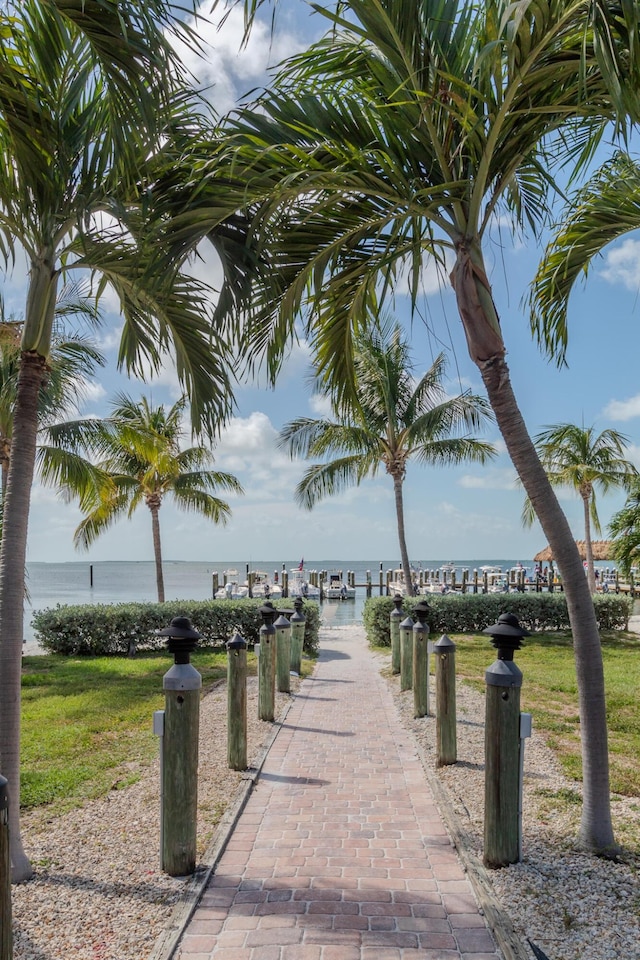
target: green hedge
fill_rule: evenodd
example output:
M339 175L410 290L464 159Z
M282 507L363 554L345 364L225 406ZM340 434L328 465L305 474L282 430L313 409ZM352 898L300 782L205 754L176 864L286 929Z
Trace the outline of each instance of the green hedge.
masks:
M203 636L198 646L215 647L223 646L237 630L251 646L259 641L259 632L262 620L258 612L263 600L243 599L241 600L175 601L163 603L131 603L123 604L62 606L36 611L32 619L36 639L47 652L69 655L126 655L131 649L150 650L163 649L166 645L166 637L157 637L156 632L169 625L175 616L186 616ZM314 656L318 648L319 608L317 603L310 601L305 603L303 611L306 619L304 650ZM291 609L286 600L273 602L276 608Z
M402 609L410 616L416 603L427 602L430 612L427 618L431 634L477 633L495 622L500 614L509 612L515 615L523 627L531 631L545 632L570 629L566 601L563 593L511 593L505 594L431 595L427 597L405 598ZM373 646L388 646L390 642L389 633L389 616L394 607L392 597L378 597L365 600L363 620L369 642ZM599 595L594 598L596 612L601 629L626 629L634 601L619 595Z

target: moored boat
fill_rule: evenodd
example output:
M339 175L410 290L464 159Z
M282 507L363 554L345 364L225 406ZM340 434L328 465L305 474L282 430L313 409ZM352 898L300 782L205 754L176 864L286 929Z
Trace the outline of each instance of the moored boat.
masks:
M341 572L329 573L327 580L322 580L322 593L325 599L332 600L342 600L355 599L356 593L355 587L351 587L343 580Z
M223 572L224 584L215 592L215 599L240 599L248 597L249 591L247 586L240 584L237 569L228 569Z

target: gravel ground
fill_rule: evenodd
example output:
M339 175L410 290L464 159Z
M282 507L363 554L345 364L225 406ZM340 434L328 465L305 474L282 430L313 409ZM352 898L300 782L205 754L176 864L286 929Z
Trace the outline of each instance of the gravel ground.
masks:
M146 960L169 922L186 882L168 877L159 870L158 763L141 768L139 782L125 789L113 789L107 797L52 820L44 810L23 816L23 839L37 874L33 881L13 888L14 960ZM616 836L634 838L620 863L585 856L573 847L581 807L564 799L578 794L577 786L563 777L553 757L536 730L526 745L523 862L501 870L487 872L490 885L524 943L530 940L552 960L638 960L640 956L640 799L614 798L613 810ZM460 684L457 692L458 764L437 771L450 799L450 806L470 848L482 859L484 697ZM224 811L237 795L243 775L226 768L226 685L221 683L201 701L198 856L203 857ZM435 768L435 718L413 719L413 693L400 693L398 678L390 678L403 723L413 731L427 767ZM257 758L273 727L257 720L257 682L252 679L248 689L249 757ZM279 693L276 710L283 711L290 698ZM363 630L358 626L334 628L342 631Z
M617 841L628 844L618 863L582 854L575 846L581 811L579 785L565 778L554 756L534 727L533 736L525 742L523 822L523 862L498 870L485 871L495 897L508 914L531 959L540 960L531 948L530 941L551 960L638 960L640 956L640 799L615 797L611 805ZM459 683L456 692L457 736L457 764L440 768L436 773L445 789L465 843L477 858L482 861L484 801L484 696ZM403 722L414 732L425 763L435 771L435 718L413 719L413 691L400 693L398 677L389 678ZM436 701L433 679L431 705Z

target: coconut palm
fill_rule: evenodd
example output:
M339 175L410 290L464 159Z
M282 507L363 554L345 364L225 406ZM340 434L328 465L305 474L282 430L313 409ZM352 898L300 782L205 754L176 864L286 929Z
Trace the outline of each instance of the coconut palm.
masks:
M154 165L167 145L204 122L176 73L169 42L162 29L171 18L169 4L104 1L96 7L77 0L62 3L23 0L6 4L0 43L0 257L9 262L18 247L25 251L29 267L9 474L3 513L2 551L0 555L0 766L10 785L11 854L14 880L26 879L32 871L21 842L18 816L20 788L19 749L24 576L30 494L37 447L39 393L50 359L54 315L61 278L72 270L91 271L96 297L110 286L119 298L124 321L119 362L134 374L157 370L165 354L173 353L179 377L190 395L193 420L217 426L229 405L229 382L224 364L225 348L211 326L206 292L169 264L158 270L159 241L147 230L147 219L156 200L149 186L155 179Z
M130 518L142 502L150 509L158 596L158 602L165 601L159 514L163 502L169 496L181 510L196 512L218 524L225 524L231 512L228 504L214 495L219 489L242 494L242 488L236 477L224 472L207 469L214 461L210 448L200 445L182 449L180 445L185 433L183 421L187 400L185 395L168 410L162 405L152 407L146 398L136 401L121 393L113 403L111 415L103 420L85 420L53 426L49 431L53 446L44 447L42 469L44 479L66 489L70 496L77 494L85 516L73 535L76 546L86 549L125 514ZM81 454L89 458L89 464L82 463Z
M588 584L592 593L596 592L596 586L591 532L592 526L598 534L601 530L596 503L596 492L598 487L603 494L614 488L625 487L637 473L635 466L623 457L629 439L615 430L607 429L597 434L594 427L581 427L571 424L559 424L542 430L534 439L542 463L553 486L573 488L583 500L586 563ZM534 516L530 501L526 501L523 516L526 523L533 523Z
M640 566L640 478L635 478L630 484L624 506L612 516L609 527L612 538L613 556L619 565L625 578L629 578L633 567Z
M374 325L354 343L354 370L357 384L355 398L348 394L342 401L332 400L332 419L297 418L282 428L279 444L296 456L324 458L308 469L296 489L296 500L309 510L320 500L377 474L381 466L392 479L401 559L407 590L412 590L412 576L405 534L403 487L409 460L436 466L452 465L467 461L484 462L495 454L493 446L469 435L467 431L476 430L491 415L486 400L468 392L452 397L446 395L442 382L445 371L445 358L441 353L418 382L414 378L409 346L402 336L400 326L387 323Z
M637 5L566 0L470 3L454 0L346 0L335 9L315 4L332 26L325 39L286 63L270 89L225 125L224 136L192 173L196 190L174 223L176 246L186 246L220 223L225 202L234 207L228 226L246 239L247 257L226 273L228 285L245 305L244 332L253 363L257 352L266 356L272 372L299 316L337 390L354 390L352 341L375 297L391 292L401 271L410 278L412 303L417 299L424 256L453 259L451 278L470 355L480 371L505 444L561 569L573 632L582 730L583 805L580 838L586 848L604 852L614 845L610 808L604 676L597 621L576 544L520 413L505 358L506 347L484 260L485 239L498 214L535 233L548 215L555 163L579 173L614 123L623 131L627 115L640 116L639 14ZM246 0L245 7L252 13L259 4Z

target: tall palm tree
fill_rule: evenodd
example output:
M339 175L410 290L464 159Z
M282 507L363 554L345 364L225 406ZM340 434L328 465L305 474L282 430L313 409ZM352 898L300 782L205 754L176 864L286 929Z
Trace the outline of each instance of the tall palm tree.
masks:
M159 237L151 237L146 221L157 199L153 194L157 163L165 147L206 122L183 86L162 27L171 26L171 3L102 1L97 5L75 0L22 0L7 4L0 39L0 257L9 261L19 246L26 252L29 271L13 429L11 462L3 513L3 533L0 565L0 768L9 781L12 873L15 881L30 877L31 868L20 838L20 687L23 628L24 577L30 493L36 456L39 390L49 364L55 306L61 278L72 270L91 271L97 297L110 286L118 297L125 320L119 362L135 374L157 369L166 353L174 354L178 375L190 396L193 421L216 427L228 409L230 393L225 363L225 344L211 324L206 292L169 264L158 270Z
M230 514L229 505L213 494L219 489L242 494L242 488L236 477L230 474L205 468L214 463L211 449L201 445L181 449L180 445L184 435L183 416L188 400L184 396L167 411L163 405L152 407L146 397L137 402L121 393L113 403L111 415L103 420L85 420L52 426L48 432L54 445L43 449L42 473L44 479L66 489L70 496L77 494L85 516L73 535L75 545L85 549L125 514L130 518L142 502L149 508L151 515L158 602L165 601L159 516L163 501L169 496L181 510L196 512L218 524L225 524ZM78 453L85 453L90 459L89 466L81 462Z
M596 504L596 492L598 487L603 494L614 488L625 487L637 473L635 466L623 457L629 439L615 430L607 429L597 434L594 427L581 427L571 424L559 424L542 430L534 439L542 463L553 486L573 488L583 500L586 562L588 583L592 594L596 592L596 586L591 533L591 525L599 533L601 529ZM522 513L526 523L532 522L534 517L528 500Z
M561 568L573 633L582 730L583 807L579 839L587 849L605 852L614 846L610 807L604 674L596 616L574 537L538 457L516 401L505 356L506 346L484 259L485 238L498 213L535 232L547 219L555 163L571 167L577 176L614 123L624 132L627 116L640 117L640 15L637 4L575 0L470 3L458 0L346 0L335 7L313 4L332 27L324 39L285 64L270 90L224 125L224 135L192 172L193 195L174 199L183 212L173 223L176 247L186 246L220 224L227 203L229 230L245 240L246 258L227 270L230 304L244 306L244 333L253 362L257 352L266 356L272 372L300 314L337 389L354 390L352 341L373 298L392 291L400 270L408 271L414 305L419 292L423 256L454 257L451 279L471 358L478 367L508 451ZM254 13L258 0L245 0L245 9Z
M323 457L324 461L309 467L296 490L296 500L310 510L316 502L377 474L382 465L393 482L400 555L408 591L412 589L412 577L405 532L403 489L408 461L414 459L421 463L439 466L456 464L466 461L484 462L496 453L491 445L468 435L467 431L477 429L491 414L486 400L466 392L456 397L447 397L442 382L445 371L445 357L440 354L424 375L415 382L408 343L403 339L400 326L388 323L375 325L354 343L354 367L357 393L332 402L332 419L299 418L284 425L278 445L289 448L292 456Z
M609 526L609 530L613 539L613 555L625 576L629 577L632 567L640 566L640 478L635 478L630 484L625 503L622 509L612 516Z

